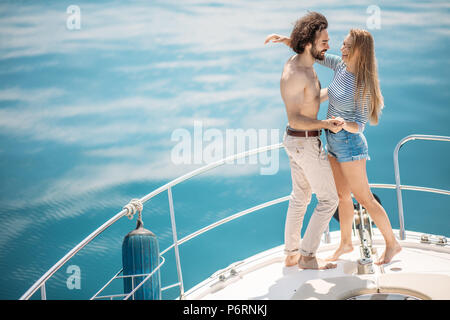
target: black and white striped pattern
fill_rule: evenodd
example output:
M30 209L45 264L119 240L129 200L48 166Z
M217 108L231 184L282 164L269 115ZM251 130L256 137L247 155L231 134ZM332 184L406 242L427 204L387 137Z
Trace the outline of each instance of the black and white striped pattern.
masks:
M356 83L355 82L355 75L346 70L346 66L341 57L330 54L325 54L325 60L315 60L320 64L330 68L335 71L333 79L328 88L329 106L327 114L327 118L336 117L341 117L346 121L358 123L361 132L363 131L368 119L368 108L370 101L370 93L367 95L364 108L361 107L360 103L354 101ZM362 87L359 91L362 97Z

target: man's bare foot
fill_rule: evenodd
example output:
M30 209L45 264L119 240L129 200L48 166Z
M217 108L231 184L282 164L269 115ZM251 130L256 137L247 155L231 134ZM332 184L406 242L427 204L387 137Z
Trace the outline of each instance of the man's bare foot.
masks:
M316 257L309 257L301 256L298 262L298 265L300 269L311 269L320 270L336 268L337 265Z
M285 260L285 264L288 268L289 267L297 265L298 261L300 257L300 254L296 254L296 255L287 256Z
M402 249L399 243L397 242L395 242L395 244L391 246L386 246L386 248L384 252L380 258L375 264L380 265L389 263L395 255L401 251Z
M334 261L338 260L341 255L345 253L349 253L349 252L353 251L353 247L351 243L349 244L343 244L341 243L339 247L331 257L326 258L326 261Z

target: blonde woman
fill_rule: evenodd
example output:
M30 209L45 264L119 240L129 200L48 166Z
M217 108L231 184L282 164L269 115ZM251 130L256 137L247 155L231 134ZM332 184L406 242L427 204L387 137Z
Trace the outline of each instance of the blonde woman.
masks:
M334 78L324 93L328 96L329 102L327 118L343 119L345 122L342 129L334 131L325 130L326 134L328 156L332 170L339 198L339 216L341 231L341 242L339 247L328 260L335 261L343 254L352 251L351 231L354 213L353 208L352 193L357 201L370 212L371 217L384 237L386 247L384 252L376 263L379 265L389 263L396 254L401 251L401 247L394 235L392 228L385 210L374 197L370 189L366 171L366 160L370 159L367 142L363 133L366 123L377 124L383 107L383 99L379 85L373 38L369 31L358 29L351 29L349 33L345 38L341 47L341 57L325 53L325 60L316 60L316 62L334 70ZM295 40L274 34L267 37L265 41L281 42L291 47L295 46Z

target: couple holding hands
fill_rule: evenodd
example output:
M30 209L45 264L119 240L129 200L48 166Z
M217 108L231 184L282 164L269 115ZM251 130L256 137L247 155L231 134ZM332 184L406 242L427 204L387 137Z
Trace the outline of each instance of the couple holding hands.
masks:
M370 189L366 171L366 160L370 159L367 142L363 133L366 123L377 124L383 107L383 99L379 85L373 37L367 30L351 29L341 45L341 56L325 53L329 49L328 22L322 14L315 12L310 12L296 22L290 37L273 34L268 36L264 42L283 43L291 48L296 54L287 61L284 67L280 82L281 95L286 107L288 122L283 143L290 162L292 181L292 187L286 219L285 230L285 240L286 266L298 265L301 269L328 269L337 267L333 262L343 254L353 250L351 233L354 211L352 196L368 211L384 238L386 247L376 264L389 263L395 254L401 251L401 247L395 237L387 215L384 209L374 197ZM320 244L320 239L337 207L339 208L339 217L341 233L341 243L333 255L325 260L317 258L315 254ZM334 71L333 79L328 87L322 89L313 66L316 62L330 68ZM301 240L301 230L305 213L313 192L318 201L304 235ZM326 120L317 120L320 103L329 99L329 105ZM324 129L327 143L325 152L320 139L321 129Z

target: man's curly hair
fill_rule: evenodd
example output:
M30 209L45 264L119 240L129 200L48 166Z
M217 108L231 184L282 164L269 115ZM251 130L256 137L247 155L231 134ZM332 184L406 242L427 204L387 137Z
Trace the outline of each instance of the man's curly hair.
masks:
M291 39L291 46L294 51L298 54L304 53L305 46L309 43L314 44L316 37L316 32L321 30L327 29L328 25L327 19L322 14L315 12L309 12L308 14L296 21L295 25L290 37Z

